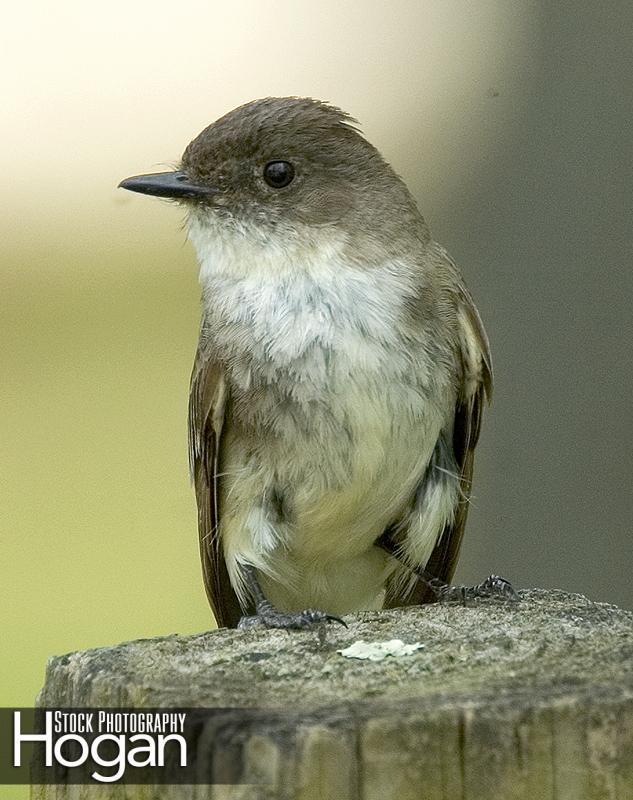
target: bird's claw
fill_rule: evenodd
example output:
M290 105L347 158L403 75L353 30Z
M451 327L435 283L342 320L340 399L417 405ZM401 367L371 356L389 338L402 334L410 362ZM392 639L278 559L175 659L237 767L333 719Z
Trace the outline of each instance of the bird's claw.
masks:
M307 630L314 629L332 622L338 623L347 628L346 622L339 616L328 614L322 611L314 609L306 609L300 612L280 612L272 608L266 607L258 610L255 616L243 617L238 624L239 628L244 629L255 627L261 627L290 630Z
M436 597L439 602L460 602L465 604L467 600L484 598L489 599L497 599L517 603L520 599L510 582L498 575L491 575L476 586L454 586L435 579L428 582Z

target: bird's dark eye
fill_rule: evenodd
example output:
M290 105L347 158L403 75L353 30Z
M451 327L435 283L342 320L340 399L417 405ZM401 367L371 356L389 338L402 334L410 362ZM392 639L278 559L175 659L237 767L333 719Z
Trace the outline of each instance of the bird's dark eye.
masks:
M295 175L294 167L290 162L284 161L270 161L264 168L264 179L268 185L274 188L283 188L291 183Z

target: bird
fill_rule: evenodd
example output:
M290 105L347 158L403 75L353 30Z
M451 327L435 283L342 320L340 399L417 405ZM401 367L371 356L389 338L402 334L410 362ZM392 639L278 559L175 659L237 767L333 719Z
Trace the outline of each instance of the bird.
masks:
M475 587L451 586L468 513L474 458L484 406L492 395L493 369L488 338L479 312L455 262L433 237L408 187L360 130L359 122L335 105L304 97L267 97L239 106L208 126L187 146L176 170L128 177L119 184L123 189L173 200L185 210L187 234L198 256L202 294L202 315L189 395L189 462L197 500L199 541L204 587L218 627L312 629L354 612L477 596L517 597L510 583L494 574Z

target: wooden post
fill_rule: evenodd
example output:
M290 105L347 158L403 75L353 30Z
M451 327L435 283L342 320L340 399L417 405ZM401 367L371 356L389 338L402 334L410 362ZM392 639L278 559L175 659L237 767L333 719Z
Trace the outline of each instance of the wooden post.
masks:
M256 630L224 630L135 641L50 659L39 703L44 706L229 707L221 741L211 728L199 731L198 758L218 781L233 776L238 751L242 779L259 785L175 787L35 787L35 798L149 798L347 800L627 800L633 799L633 612L557 591L526 590L519 604L482 601L466 606L436 605L349 616L349 629L330 625L324 645L315 633ZM424 645L413 654L374 662L345 658L336 651L360 639L367 641L401 640Z

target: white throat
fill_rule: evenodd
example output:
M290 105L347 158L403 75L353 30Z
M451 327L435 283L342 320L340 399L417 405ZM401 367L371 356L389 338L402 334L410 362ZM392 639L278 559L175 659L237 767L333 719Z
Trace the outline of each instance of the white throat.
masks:
M302 356L310 347L344 353L363 370L379 370L397 347L398 322L405 296L410 288L410 271L406 265L394 262L366 269L348 263L344 255L347 237L343 231L334 227L283 231L264 237L258 232L192 216L188 234L196 249L200 263L200 279L204 292L204 309L216 346L228 345L233 352L240 343L281 367Z

